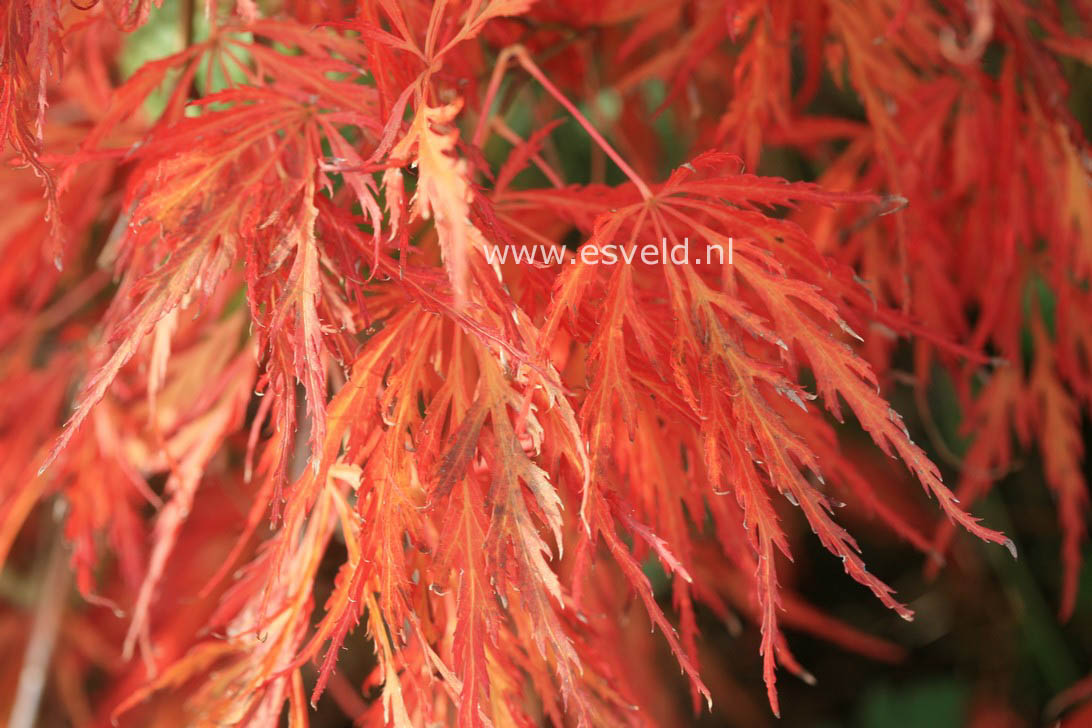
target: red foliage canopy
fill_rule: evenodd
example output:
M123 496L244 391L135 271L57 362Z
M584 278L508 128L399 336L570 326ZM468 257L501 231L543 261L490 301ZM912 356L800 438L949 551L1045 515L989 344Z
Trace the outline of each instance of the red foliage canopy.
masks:
M11 558L38 502L57 502L85 610L66 617L69 631L124 615L122 628L102 630L139 663L119 661L107 645L75 650L73 661L100 660L112 675L109 691L85 711L132 724L277 725L286 704L291 725L307 725L308 705L329 689L352 717L400 725L648 724L659 720L626 643L647 622L658 628L691 683L695 708L712 697L699 673L698 603L729 621L736 611L758 625L769 704L778 712L775 667L813 679L790 653L783 622L885 660L898 649L815 612L778 582L792 554L786 521L804 521L850 576L905 619L913 618L835 517L844 499L941 563L955 528L1016 549L966 511L1014 461L1013 438L1040 448L1064 536L1063 617L1072 612L1087 505L1079 430L1082 410L1092 405L1092 191L1088 145L1067 107L1063 62L1092 60L1088 3L1054 3L869 1L544 1L205 2L203 38L182 18L188 44L118 81L117 60L127 32L169 8L116 0L86 8L56 0L2 0L0 134L10 161L0 172L5 218L0 224L0 452L0 563ZM911 338L918 391L942 370L953 378L972 438L954 495L883 395L901 336ZM724 262L500 264L488 251L524 243L556 249L574 238L584 246L704 243L732 251ZM840 422L846 413L914 477L947 518L934 536L892 504L890 492ZM790 148L820 169L817 185L752 174L767 147ZM570 184L556 145L571 118L590 142L590 183ZM338 652L371 643L376 667L363 686L337 677ZM837 115L814 104L821 84L851 88L863 108ZM670 619L649 579L657 564L670 576ZM621 619L635 594L648 618ZM149 97L166 90L165 109L153 118ZM667 116L682 141L652 131ZM382 698L367 704L360 696L381 683ZM672 143L695 151L679 166ZM304 665L320 665L307 693Z

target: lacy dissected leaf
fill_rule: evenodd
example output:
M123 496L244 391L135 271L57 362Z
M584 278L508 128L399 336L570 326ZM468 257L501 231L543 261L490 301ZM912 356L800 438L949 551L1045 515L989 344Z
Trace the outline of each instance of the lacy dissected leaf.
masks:
M830 499L806 476L810 473L822 483L822 466L816 454L776 411L775 397L807 410L806 401L816 398L798 385L798 354L816 377L818 395L833 414L840 417L842 398L883 451L900 456L924 487L956 522L987 540L1002 542L1005 537L980 525L957 506L953 495L941 482L939 470L910 439L900 420L879 393L872 369L843 340L854 336L836 307L810 279L821 277L824 264L802 229L762 214L772 205L793 206L797 200L827 203L868 199L824 192L812 186L717 172L739 162L723 155L705 155L677 173L648 200L612 202L618 209L600 216L588 245L624 239L631 248L644 240L661 238L667 247L684 244L671 225L678 222L707 245L731 251L733 260L704 268L705 250L681 265L662 268L574 266L563 272L553 306L554 318L568 315L590 340L587 357L590 389L580 412L596 473L602 473L616 430L614 411L633 434L638 392L646 392L686 413L698 425L709 490L735 492L756 556L758 599L762 613L763 645L771 703L777 708L773 670L778 641L776 551L789 557L788 544L766 492L770 487L798 505L825 547L842 560L849 575L871 589L882 602L909 619L911 612L891 597L892 590L867 571L851 536L833 521ZM657 299L654 286L662 276L665 297ZM603 302L593 311L581 308L599 296ZM623 479L613 488L628 490ZM590 493L602 485L594 478ZM625 458L616 446L611 455Z

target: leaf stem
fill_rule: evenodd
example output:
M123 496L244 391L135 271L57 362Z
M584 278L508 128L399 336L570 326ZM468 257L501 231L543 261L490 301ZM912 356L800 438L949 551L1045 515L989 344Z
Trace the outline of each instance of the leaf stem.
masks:
M502 76L509 61L514 58L536 81L576 119L594 141L637 188L645 200L653 199L652 191L636 172L614 149L584 115L546 76L537 65L523 46L515 45L503 49L497 59L483 102L482 110L472 142L476 147L480 145L490 107L496 95Z

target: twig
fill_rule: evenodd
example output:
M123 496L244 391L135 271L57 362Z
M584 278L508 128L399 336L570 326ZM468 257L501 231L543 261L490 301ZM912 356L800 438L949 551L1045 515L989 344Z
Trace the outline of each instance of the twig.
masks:
M53 541L40 585L36 603L37 609L25 650L16 693L7 728L34 728L63 615L67 596L70 574L66 560L62 531L57 527L52 536Z

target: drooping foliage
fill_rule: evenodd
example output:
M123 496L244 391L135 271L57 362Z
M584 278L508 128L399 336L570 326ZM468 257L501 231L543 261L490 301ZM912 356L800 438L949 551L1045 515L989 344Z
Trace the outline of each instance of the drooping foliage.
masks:
M787 625L884 660L899 649L818 612L782 583L802 523L855 581L905 619L914 617L841 522L871 516L940 565L958 532L1016 549L973 508L1023 451L1039 450L1062 536L1061 617L1072 614L1088 505L1079 427L1092 401L1092 156L1068 103L1067 69L1092 62L1092 9L1084 2L845 0L646 2L540 0L233 2L2 0L0 44L0 177L0 382L0 560L12 568L56 540L82 599L58 617L56 657L70 720L90 724L302 726L323 693L365 725L647 725L669 720L648 689L656 670L634 664L637 643L654 662L651 625L688 679L696 712L718 697L703 683L697 610L757 629L768 704L778 713L777 668L814 682L790 649ZM915 392L940 376L953 381L970 440L942 464L932 462L888 400L900 347L912 347ZM892 504L890 483L913 480L934 503L934 534ZM172 27L156 56L125 77L120 61L139 27ZM789 181L759 173L766 150L788 150L814 181ZM522 245L565 251L559 262L499 262L493 252ZM648 263L634 251L688 244L690 259ZM597 265L576 253L616 245L631 261ZM75 676L90 663L110 677L92 696ZM830 109L817 101L825 84L844 104ZM348 662L369 672L355 683L337 669ZM889 462L878 469L856 432Z

